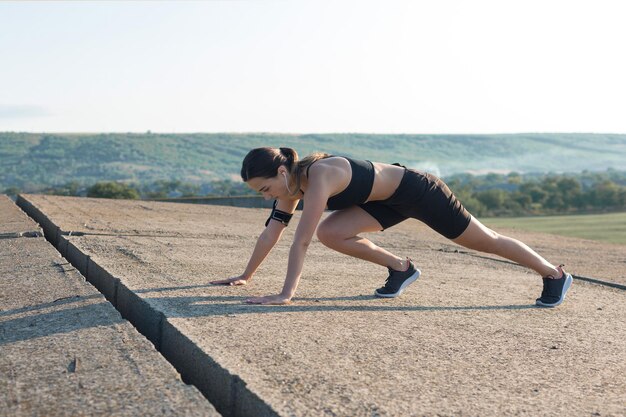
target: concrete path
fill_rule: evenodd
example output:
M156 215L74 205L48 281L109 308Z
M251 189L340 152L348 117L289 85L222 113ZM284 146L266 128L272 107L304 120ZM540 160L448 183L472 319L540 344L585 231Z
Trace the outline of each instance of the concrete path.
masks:
M12 200L6 196L0 194L0 239L10 239L24 236L27 237L34 237L43 236L42 230L39 226L23 212L19 210Z
M96 415L137 416L159 415L204 416L220 416L195 387L184 384L176 371L132 325L122 318L112 305L91 285L42 237L24 237L41 235L40 228L4 196L0 196L0 270L0 416L92 416Z
M565 303L557 309L536 309L534 301L541 291L541 280L530 271L494 257L464 250L411 220L386 232L366 236L394 253L413 258L424 274L397 300L374 299L373 290L385 282L386 269L339 254L314 241L309 249L301 283L292 306L253 306L242 304L247 296L276 293L282 288L289 245L298 221L298 213L279 244L246 287L217 287L208 285L208 280L241 274L269 211L265 210L29 195L17 202L43 226L47 237L127 317L163 352L164 356L226 416L377 416L626 415L626 292L617 289L576 280ZM517 234L554 262L567 263L570 271L618 282L624 279L625 247L537 234Z

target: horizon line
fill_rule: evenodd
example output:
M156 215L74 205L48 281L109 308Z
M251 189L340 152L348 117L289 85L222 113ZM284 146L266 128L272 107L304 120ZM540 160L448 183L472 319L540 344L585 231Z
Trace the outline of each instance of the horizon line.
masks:
M438 132L405 133L393 132L357 132L353 131L337 132L297 132L265 131L183 131L179 132L155 131L149 129L142 131L57 131L53 130L49 131L33 131L1 130L0 134L6 133L29 134L55 134L78 135L117 134L158 135L176 135L195 134L216 135L220 134L239 135L276 135L293 136L316 135L381 135L414 136L427 135L431 136L474 135L482 135L486 136L501 135L551 135L555 134L568 135L626 135L626 133L608 132L561 131L538 131L504 132L489 133L479 132L444 133Z

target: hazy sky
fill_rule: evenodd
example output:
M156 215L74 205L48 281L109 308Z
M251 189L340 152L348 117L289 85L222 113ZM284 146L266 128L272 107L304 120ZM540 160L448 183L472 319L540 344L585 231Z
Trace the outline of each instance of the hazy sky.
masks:
M624 1L527 0L331 1L254 1L156 2L0 2L0 131L94 132L98 131L173 132L267 132L478 133L515 132L601 132L626 133L626 5Z

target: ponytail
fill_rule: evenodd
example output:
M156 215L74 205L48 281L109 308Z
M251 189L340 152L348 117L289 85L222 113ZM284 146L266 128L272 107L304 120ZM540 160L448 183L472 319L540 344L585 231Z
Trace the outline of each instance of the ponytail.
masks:
M292 171L294 165L295 164L293 163L298 161L298 155L296 151L292 148L285 147L281 147L280 149L279 147L280 153L281 155L285 157L286 161L286 163L285 164L290 172Z

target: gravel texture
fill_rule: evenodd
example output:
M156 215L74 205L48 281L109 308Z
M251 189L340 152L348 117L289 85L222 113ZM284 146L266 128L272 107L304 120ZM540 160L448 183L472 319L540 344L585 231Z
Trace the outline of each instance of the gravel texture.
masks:
M269 210L128 201L118 201L30 195L23 198L60 229L59 238L119 282L110 295L113 303L132 306L127 290L146 307L129 313L150 323L149 315L163 315L166 324L145 324L163 350L173 350L182 339L177 360L189 359L191 368L210 362L203 379L209 380L222 371L228 383L243 386L238 395L251 394L227 399L229 391L207 381L206 393L220 410L265 403L273 413L285 416L387 416L626 415L626 293L622 290L576 280L564 304L554 310L533 306L541 291L541 279L532 272L493 256L463 249L411 219L383 233L367 235L376 243L397 254L411 257L423 274L399 299L375 299L372 292L385 281L387 269L331 251L315 239L310 247L297 295L292 306L254 306L243 304L246 297L280 292L284 278L290 242L298 221L298 214L253 280L245 287L210 286L208 281L242 273ZM555 263L565 263L569 272L625 284L626 250L621 246L505 229L504 233L521 239Z

